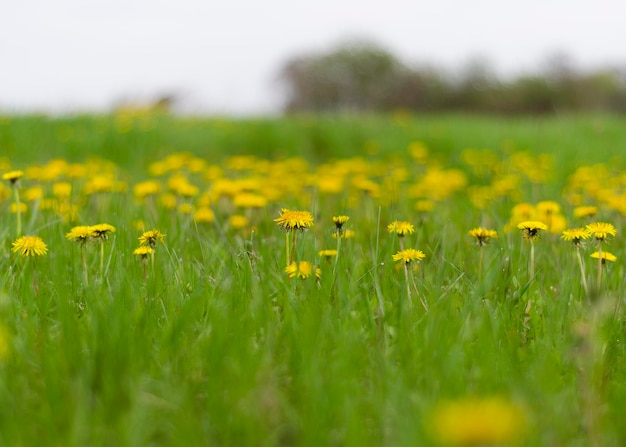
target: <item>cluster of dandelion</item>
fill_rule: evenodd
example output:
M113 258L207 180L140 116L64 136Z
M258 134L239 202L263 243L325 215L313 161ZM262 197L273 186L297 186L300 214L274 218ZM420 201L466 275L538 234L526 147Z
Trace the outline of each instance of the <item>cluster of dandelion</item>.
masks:
M572 243L576 250L576 253L581 273L581 280L586 293L589 294L589 288L587 283L584 265L580 251L587 240L595 244L597 251L593 252L590 256L598 260L596 288L600 291L602 280L602 270L607 260L613 262L617 259L615 255L603 249L603 244L608 243L610 239L616 235L617 231L612 224L604 222L595 222L587 225L583 228L574 228L563 231L561 238Z
M81 248L84 284L89 284L86 248L88 242L100 244L100 272L103 277L105 275L104 256L104 243L109 240L109 235L116 231L115 227L107 223L101 223L99 224L87 226L83 225L74 227L65 235L66 239L77 243Z
M415 230L414 225L408 222L395 220L387 226L388 232L397 236L399 241L400 250L395 253L392 258L395 262L399 262L404 271L406 289L408 302L412 307L412 289L411 284L417 294L424 309L428 312L428 306L426 302L419 293L414 279L413 272L418 268L418 263L425 258L425 254L420 250L411 248L407 249L404 248L404 238L408 235L414 234Z
M143 272L143 282L146 283L147 279L147 269L146 267L148 255L151 259L151 267L154 272L154 259L157 243L163 243L166 236L157 229L153 229L142 233L142 234L138 239L140 245L133 252L134 255L139 256L142 264Z

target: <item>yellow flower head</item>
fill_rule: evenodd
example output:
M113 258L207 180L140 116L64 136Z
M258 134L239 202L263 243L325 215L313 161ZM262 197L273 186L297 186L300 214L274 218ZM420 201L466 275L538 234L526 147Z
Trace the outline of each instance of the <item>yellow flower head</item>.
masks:
M84 244L92 237L92 226L76 226L71 229L69 233L66 234L66 239L79 243Z
M399 237L403 237L407 235L413 234L415 230L413 224L405 221L395 221L389 224L387 228L390 233L396 233Z
M603 264L607 261L615 262L617 259L617 257L611 253L606 251L602 251L601 253L597 251L589 255L593 258L597 259L601 259L602 264Z
M590 233L593 238L598 241L605 241L610 236L615 236L617 231L613 225L609 223L601 222L596 222L586 226L586 230Z
M538 221L525 221L518 224L517 228L521 230L524 238L532 241L538 237L540 231L544 231L548 229L547 225L542 222Z
M100 223L102 224L97 224L90 227L92 232L91 237L98 240L107 241L109 233L113 233L117 230L112 225L105 223Z
M246 228L249 224L248 218L246 216L238 214L235 214L229 217L229 223L232 229L241 229Z
M325 249L327 250L323 250L319 251L318 255L321 257L327 258L328 259L337 255L337 253L338 253L336 249Z
M424 259L426 255L422 251L414 249L404 249L406 250L399 251L392 257L395 262L401 261L406 264L409 264L414 261L420 261Z
M279 217L274 220L279 226L288 231L295 230L305 230L313 225L313 215L308 211L293 211L286 209L282 209Z
M142 257L142 259L144 259L149 255L153 253L154 251L152 247L146 245L142 245L134 250L133 253L134 255L138 255Z
M590 238L593 235L584 228L574 228L572 229L567 229L562 232L561 239L567 241L571 241L575 246L581 244L583 240Z
M494 230L489 230L482 227L478 227L470 230L468 234L476 239L477 245L481 246L485 245L490 242L490 240L497 237L497 232Z
M353 230L343 230L343 231L339 233L337 232L333 232L332 237L336 240L338 233L340 238L347 239L355 237L355 233L356 234Z
M461 446L477 446L482 445L487 446L506 445L519 438L523 431L526 423L525 415L519 407L502 398L494 397L490 398L471 398L460 400L440 403L433 412L429 426L435 439L439 442L446 445Z
M47 246L40 237L36 236L22 236L13 242L11 251L18 253L22 256L41 256L47 254Z
M343 225L349 220L349 216L341 215L337 216L333 216L333 221L335 225L337 230L340 231L343 229Z
M214 212L207 206L204 206L197 209L193 216L194 220L198 223L209 223L214 222L215 218Z
M13 170L15 171L10 171L2 175L3 180L7 180L13 185L15 185L19 179L23 177L24 173L23 171L19 170Z
M305 261L301 261L298 263L293 262L283 270L288 274L289 278L297 277L301 279L306 279L311 275L313 267L309 262Z
M141 246L148 246L152 248L156 246L157 242L162 242L166 235L161 233L158 229L153 229L155 230L150 230L145 232L138 238Z
M588 218L592 217L596 215L598 211L598 207L594 206L578 206L580 207L576 207L573 211L574 216L581 219Z

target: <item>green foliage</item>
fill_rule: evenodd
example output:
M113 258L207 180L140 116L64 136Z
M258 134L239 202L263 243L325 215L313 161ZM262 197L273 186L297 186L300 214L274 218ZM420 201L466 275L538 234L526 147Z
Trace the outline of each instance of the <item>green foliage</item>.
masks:
M490 148L498 164L523 151L530 159L548 151L555 160L548 179L520 184L519 193L529 200L553 199L564 203L563 189L576 167L607 161L626 141L622 119L602 115L516 120L463 116L315 117L245 120L180 118L158 113L147 115L62 118L5 116L0 123L3 170L31 168L57 158L80 165L92 157L115 162L115 177L128 185L122 192L84 195L78 185L90 178L74 179L80 206L77 222L66 221L45 210L24 216L25 231L38 234L48 245L48 255L25 259L10 252L15 226L9 195L0 201L0 445L127 446L252 445L435 446L428 424L439 401L496 395L520 406L528 420L520 437L511 445L623 445L626 384L623 216L608 207L601 212L619 231L610 248L619 261L606 267L603 292L585 296L572 248L548 233L536 243L536 278L528 278L528 246L517 232L503 232L513 201L505 197L485 209L474 208L465 189L441 200L431 214L418 213L408 193L409 181L397 181L394 200L360 192L355 203L348 189L325 196L309 184L337 161L357 173L360 165L382 186L403 168L416 183L430 166L462 169L473 184L487 181L463 162L462 149ZM150 177L165 182L179 172L204 192L213 186L209 168L220 167L229 179L253 177L286 161L306 167L300 176L284 176L282 190L303 179L298 197L286 195L249 214L255 231L236 230L227 224L233 205L224 197L212 200L217 221L210 225L197 224L189 215L133 198L132 186ZM289 279L285 273L285 233L272 222L282 208L299 206L312 212L316 225L296 235L295 255L322 268L321 278ZM73 225L107 222L117 229L104 244L105 272L100 269L99 246L87 244L89 283L84 282L80 246L64 237ZM413 307L406 299L405 274L391 260L401 245L422 250L427 256L411 274L415 281ZM135 226L138 218L167 235L156 247L154 268L133 254L142 231ZM484 248L483 276L477 274L478 249L466 232L485 222L492 224L500 236ZM183 161L206 162L198 173L184 165L158 178L149 168L177 152ZM336 243L332 215L349 214L346 226L357 234ZM413 222L416 231L400 239L386 230L394 219ZM406 153L419 140L429 149L428 162L419 162ZM338 260L316 259L318 251L341 247ZM248 168L233 168L236 155L254 155ZM618 161L606 164L618 174L622 168ZM35 184L27 174L22 188ZM596 264L587 263L590 279ZM47 195L51 184L41 181ZM426 313L418 297L429 305Z

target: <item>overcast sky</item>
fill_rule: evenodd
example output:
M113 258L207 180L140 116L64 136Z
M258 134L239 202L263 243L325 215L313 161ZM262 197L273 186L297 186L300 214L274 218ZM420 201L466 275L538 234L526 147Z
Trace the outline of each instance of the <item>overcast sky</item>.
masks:
M211 113L254 114L276 111L280 105L276 75L289 57L313 51L325 51L347 38L364 37L378 43L409 63L427 62L451 69L460 67L473 57L483 56L501 73L530 71L557 51L569 54L578 66L626 65L626 0L523 0L419 0L218 0L20 0L5 2L0 13L0 110L9 111L43 110L47 111L88 110L105 110L121 100L142 100L168 93L179 94L186 110Z

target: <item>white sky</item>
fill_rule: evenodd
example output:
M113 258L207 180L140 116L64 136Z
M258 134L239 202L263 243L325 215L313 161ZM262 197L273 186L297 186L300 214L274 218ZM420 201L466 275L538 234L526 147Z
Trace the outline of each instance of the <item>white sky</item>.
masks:
M551 55L560 52L568 53L579 66L626 65L626 0L418 0L170 0L19 0L5 3L0 11L0 111L42 110L46 111L103 110L124 99L142 100L171 92L179 94L188 111L216 113L253 114L279 110L277 73L289 57L312 51L326 51L345 38L364 37L380 44L408 63L426 62L449 68L459 67L475 56L486 57L499 72L531 71Z

